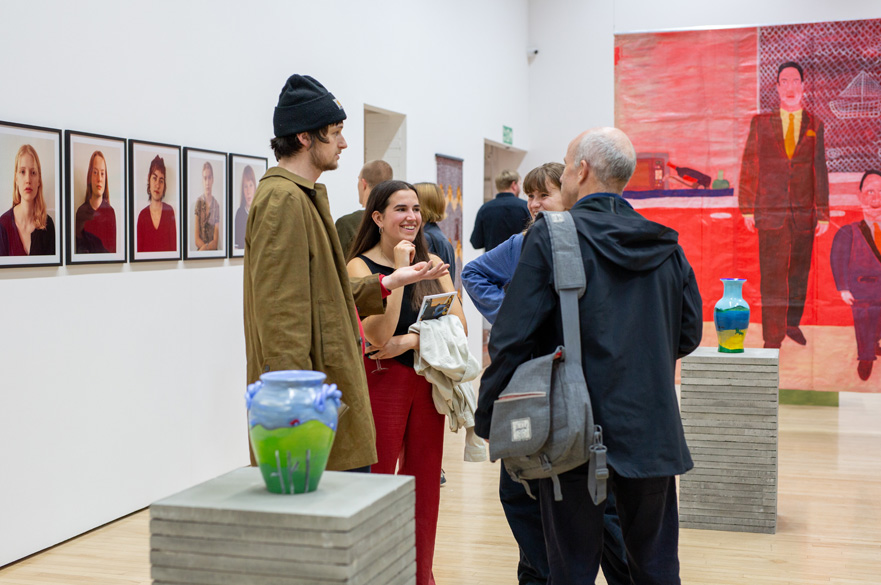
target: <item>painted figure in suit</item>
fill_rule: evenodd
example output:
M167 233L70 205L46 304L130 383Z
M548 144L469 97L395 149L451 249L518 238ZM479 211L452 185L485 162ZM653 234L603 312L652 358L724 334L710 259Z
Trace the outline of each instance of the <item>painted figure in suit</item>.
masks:
M829 218L828 197L828 176L825 158L823 122L817 117L802 108L804 71L801 66L793 62L785 62L778 67L777 87L780 100L780 111L759 114L753 117L743 156L740 179L739 206L745 225L750 232L758 232L764 346L779 348L785 335L804 346L807 341L799 327L804 307L814 239L827 231Z
M870 377L876 357L881 351L877 343L881 337L881 171L869 170L861 178L859 199L865 219L843 226L834 236L830 257L834 281L843 301L850 306L852 311L858 351L858 376L865 381Z

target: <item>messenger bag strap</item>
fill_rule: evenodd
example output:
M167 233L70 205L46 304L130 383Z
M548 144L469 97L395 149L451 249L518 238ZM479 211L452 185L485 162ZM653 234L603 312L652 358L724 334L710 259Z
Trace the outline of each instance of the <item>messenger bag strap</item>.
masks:
M560 297L566 360L581 366L580 327L578 300L584 293L586 285L584 267L573 218L569 212L554 212L542 211L549 229L553 263L555 288Z
M560 298L566 360L575 364L581 371L580 324L578 301L586 289L586 277L574 221L569 212L551 212L543 211L549 230L554 270L555 288ZM606 499L606 483L609 477L609 473L606 461L606 448L603 444L602 428L596 424L594 429L585 429L594 433L590 448L588 483L588 491L595 505ZM556 476L553 476L556 500L562 499Z

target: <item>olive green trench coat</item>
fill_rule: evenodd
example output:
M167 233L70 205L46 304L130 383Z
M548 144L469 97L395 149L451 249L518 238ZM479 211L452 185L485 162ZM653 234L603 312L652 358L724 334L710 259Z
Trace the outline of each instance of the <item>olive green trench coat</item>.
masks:
M244 263L244 318L248 384L256 381L262 373L277 370L317 370L327 374L327 383L336 383L347 407L341 415L327 468L333 470L345 470L371 465L377 461L374 424L368 394L355 303L345 261L331 215L325 185L310 182L278 166L268 170L259 183L247 220ZM359 309L363 315L382 313L383 305L378 278L355 281Z

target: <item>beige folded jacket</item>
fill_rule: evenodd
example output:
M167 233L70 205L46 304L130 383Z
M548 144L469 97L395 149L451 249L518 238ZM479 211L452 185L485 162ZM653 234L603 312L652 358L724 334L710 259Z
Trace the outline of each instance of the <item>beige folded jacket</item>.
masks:
M414 370L433 384L433 399L438 412L448 417L451 431L455 432L464 427L466 431L465 461L474 462L484 461L488 459L485 441L474 433L474 413L477 402L476 392L470 382L480 375L481 366L475 357L470 354L464 329L458 317L449 315L443 317L415 323L409 327L409 332L420 334L419 348L415 350Z

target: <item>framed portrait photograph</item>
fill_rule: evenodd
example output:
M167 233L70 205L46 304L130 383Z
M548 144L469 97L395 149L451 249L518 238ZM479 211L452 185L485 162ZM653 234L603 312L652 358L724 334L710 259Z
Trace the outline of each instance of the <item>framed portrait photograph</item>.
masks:
M228 245L231 257L244 257L245 233L248 213L259 181L268 169L268 160L264 157L258 157L236 154L229 154L229 207L230 211L229 238Z
M65 214L66 264L109 263L121 263L126 261L126 230L128 213L126 148L125 139L67 130L65 134L66 186Z
M63 231L61 193L62 169L61 130L0 121L0 206L0 267L57 266L62 263Z
M184 236L184 259L224 258L227 256L227 229L228 203L226 175L227 153L185 147L183 152L184 158L184 207L186 214Z
M179 146L135 140L129 140L129 225L131 262L181 259L181 166Z

